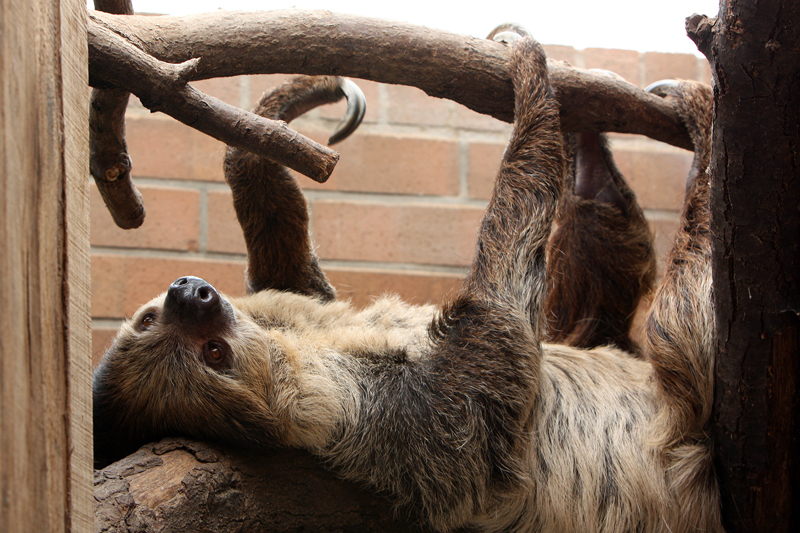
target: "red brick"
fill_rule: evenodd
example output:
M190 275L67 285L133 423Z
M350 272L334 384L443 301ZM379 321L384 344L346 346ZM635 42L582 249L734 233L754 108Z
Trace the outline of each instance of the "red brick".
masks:
M91 245L96 246L135 248L166 249L185 251L197 251L199 234L199 191L192 189L146 186L137 187L143 196L146 212L145 222L138 228L130 230L121 230L113 221L96 186L92 184L90 188L91 208Z
M245 241L232 204L232 193L228 190L208 191L208 225L207 248L208 252L239 253L246 253Z
M367 102L366 112L364 117L362 123L377 123L379 119L381 102L379 92L380 84L369 80L353 79L354 82L360 87L364 94ZM319 116L324 119L338 121L344 116L347 105L345 100L332 105L327 105L319 107Z
M213 285L222 292L231 296L244 295L244 261L231 261L154 258L134 255L116 255L94 253L92 257L92 312L94 318L118 318L129 317L142 305L166 290L173 281L181 276L190 275L201 277Z
M603 69L611 71L619 75L628 81L636 85L640 85L639 62L640 56L639 52L629 50L588 48L584 50L584 56L586 68L593 69Z
M113 340L116 335L118 328L92 326L92 355L93 369L97 366L105 351L110 347Z
M192 86L206 94L236 107L241 107L243 103L240 89L241 85L241 77L228 77L224 78L216 78L196 81L191 83Z
M682 205L686 179L691 166L692 156L691 152L671 151L652 151L636 149L614 148L614 155L618 166L630 185L637 195L639 203L645 208L671 210L679 210Z
M343 300L350 299L355 306L364 307L368 305L378 296L389 293L399 295L403 300L413 304L438 303L442 302L446 296L455 294L462 282L464 276L431 272L422 272L390 271L363 269L349 269L324 267L330 281L336 287L338 298Z
M452 104L447 100L430 97L420 89L413 87L397 85L386 85L388 95L387 118L391 124L434 126L447 126L452 112Z
M698 65L696 56L689 54L649 52L644 54L644 78L643 85L647 85L653 82L665 79L688 79L693 80L698 78Z
M671 249L674 238L679 228L679 214L648 213L647 217L649 224L654 236L654 246L656 251L658 263L658 272L663 274L664 268L664 262L668 252Z
M576 49L570 46L556 45L543 45L547 58L566 62L574 66L576 65L578 55Z
M171 179L185 179L209 181L223 181L222 165L225 149L224 144L168 117L158 116L129 116L126 121L127 138L129 150L133 163L132 176L137 177L147 177Z
M319 255L322 259L388 262L463 266L469 264L473 256L477 229L484 209L468 206L444 205L402 205L320 200L312 203L313 232Z
M248 80L249 88L249 103L247 107L247 111L252 111L258 103L265 92L270 91L295 77L294 75L276 74L271 74L267 75L251 75Z
M428 138L375 134L358 133L336 147L341 156L336 168L327 183L319 184L305 177L298 178L303 188L313 189L423 195L457 195L459 188L459 147L456 141ZM303 129L302 132L318 142L325 142L328 133Z
M506 145L502 143L470 143L468 151L468 193L471 198L482 199L489 199L492 192L494 183Z

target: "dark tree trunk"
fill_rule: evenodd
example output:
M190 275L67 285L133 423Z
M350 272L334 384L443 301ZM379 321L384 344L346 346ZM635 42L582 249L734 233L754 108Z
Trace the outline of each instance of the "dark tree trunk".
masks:
M714 433L718 473L722 489L724 525L731 531L800 531L800 432L798 384L800 345L800 256L797 243L800 231L800 4L795 0L761 0L757 2L722 0L718 20L693 17L688 22L689 31L711 63L715 84L715 104L711 170L712 187L713 261L718 355L716 364Z

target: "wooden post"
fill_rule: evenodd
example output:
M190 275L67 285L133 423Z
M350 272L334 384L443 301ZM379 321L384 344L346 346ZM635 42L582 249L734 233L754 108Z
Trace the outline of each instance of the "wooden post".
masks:
M0 532L83 532L92 529L90 350L88 211L88 89L85 3L81 0L0 0L0 313Z

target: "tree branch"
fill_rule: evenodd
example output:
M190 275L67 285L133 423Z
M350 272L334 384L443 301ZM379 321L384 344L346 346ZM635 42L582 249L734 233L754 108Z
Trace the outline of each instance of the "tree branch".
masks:
M130 178L131 164L124 137L124 113L129 92L135 93L150 110L159 110L227 144L258 153L321 182L326 180L339 158L337 153L304 137L281 123L273 122L221 102L187 85L187 81L256 73L332 74L419 87L432 96L454 100L476 111L509 122L513 120L513 91L506 67L506 46L494 42L405 24L319 11L290 10L269 12L220 12L184 17L117 15L94 11L89 15L90 85L105 90L93 94L91 117L91 170L111 214L121 228L139 227L144 218L144 206ZM676 146L692 149L689 137L672 104L623 81L550 60L549 74L561 106L562 127L568 131L611 131L641 134ZM104 0L98 7L128 12L127 0Z
M106 27L162 62L180 63L199 56L203 59L190 76L191 80L247 74L291 73L315 75L339 75L418 87L432 96L454 100L478 112L509 122L513 119L513 90L506 66L507 48L499 43L407 24L321 11L286 10L266 12L219 12L182 17L124 17L90 11L89 28ZM691 149L689 137L674 108L667 102L628 83L550 60L549 74L561 105L562 126L569 131L611 131L642 134L679 147ZM90 59L90 79L103 80L102 67ZM90 44L101 34L90 30Z
M125 230L138 227L144 222L145 210L141 196L130 177L131 164L125 137L125 113L130 93L121 89L93 89L90 101L90 172L94 178L99 191L116 224ZM130 0L95 0L95 6L98 10L113 14L130 15L134 13Z
M277 450L269 454L256 456L228 452L204 443L179 438L167 439L142 447L139 451L95 474L95 532L169 531L173 533L212 531L216 533L314 531L382 532L397 533L409 531L423 532L418 526L397 516L389 502L338 478L318 465L309 454L296 450Z
M89 61L95 68L90 73L90 84L96 87L114 86L123 88L138 96L145 107L153 111L161 111L186 124L229 145L263 155L319 182L326 181L338 161L339 156L336 152L297 133L283 122L273 121L235 107L196 90L187 83L202 61L198 58L191 58L177 65L157 60L107 28L92 24L89 28Z

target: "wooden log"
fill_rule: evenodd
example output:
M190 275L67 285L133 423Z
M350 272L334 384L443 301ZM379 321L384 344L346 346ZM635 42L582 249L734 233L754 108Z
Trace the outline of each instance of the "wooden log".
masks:
M137 452L95 474L95 532L168 531L172 533L211 531L218 533L246 532L251 533L310 531L387 532L423 531L411 520L396 515L388 501L339 479L332 473L321 468L309 454L296 450L279 450L259 456L229 451L201 442L176 437L144 446Z

